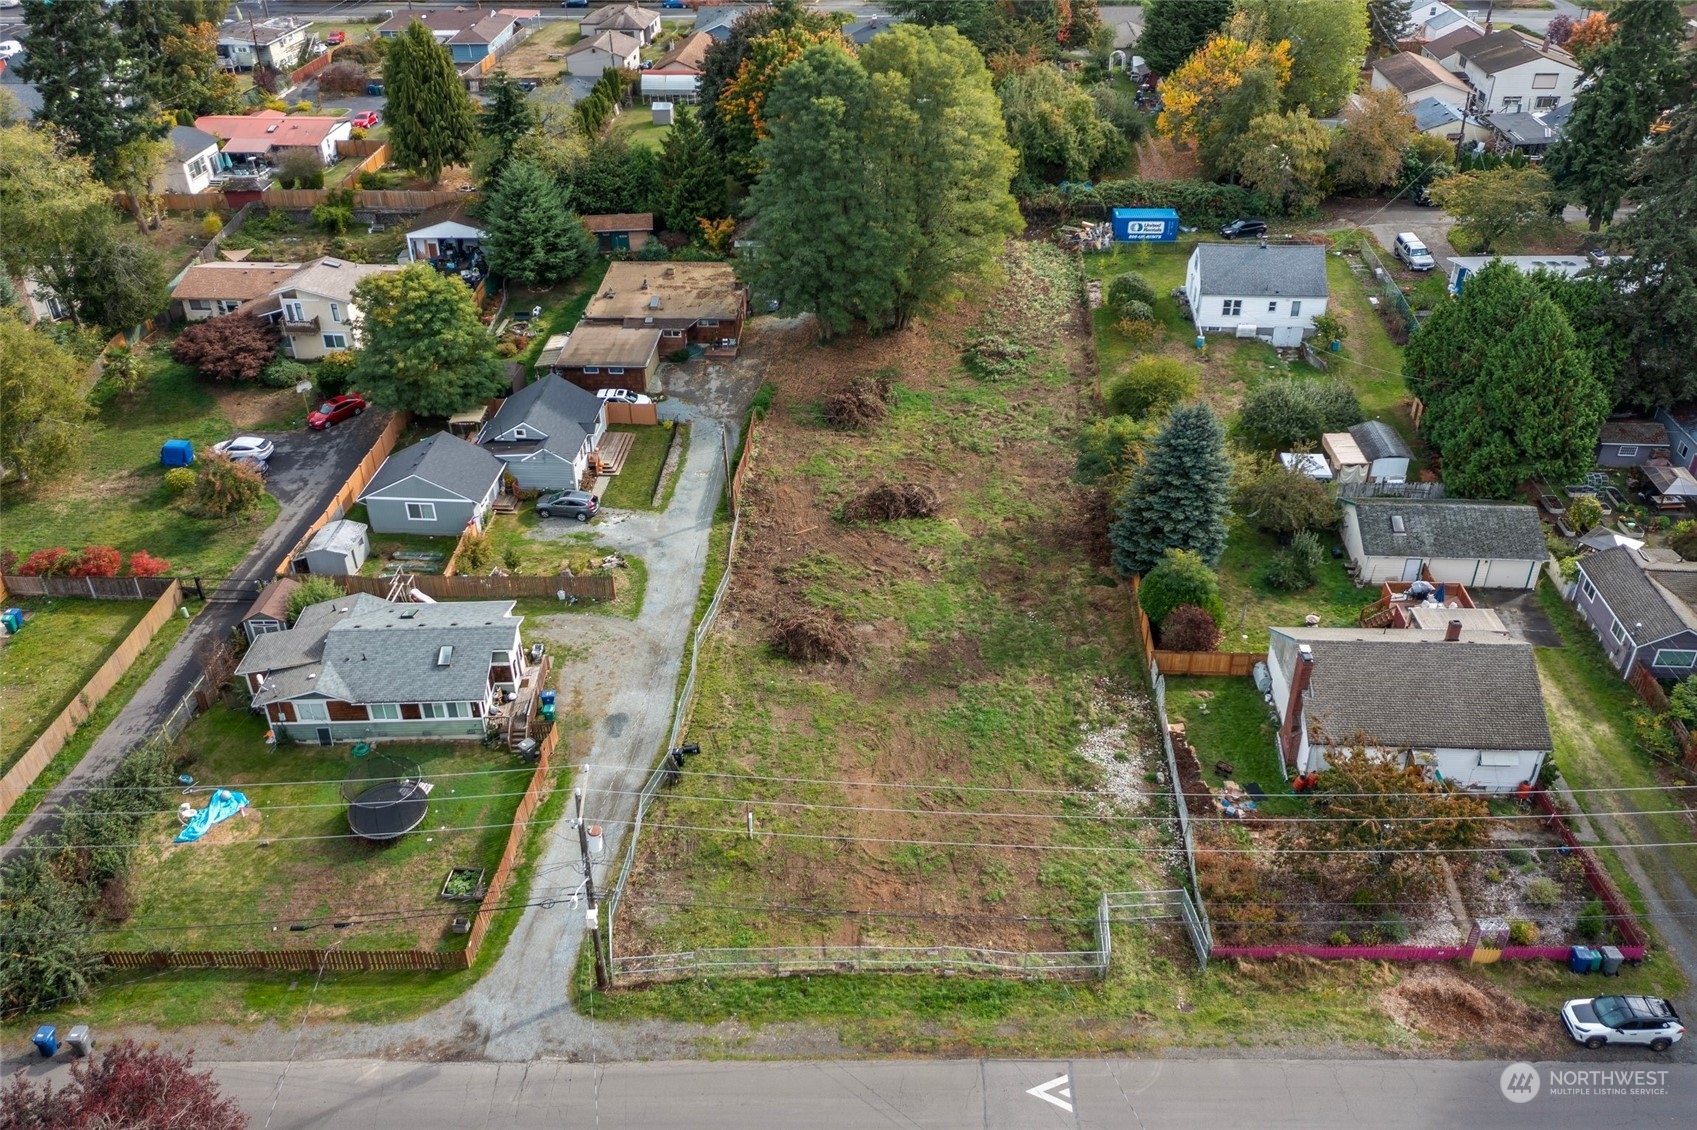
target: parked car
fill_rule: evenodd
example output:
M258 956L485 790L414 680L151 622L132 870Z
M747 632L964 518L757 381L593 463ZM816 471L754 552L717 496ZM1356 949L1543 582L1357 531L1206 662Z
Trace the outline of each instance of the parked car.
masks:
M275 446L273 442L262 437L244 435L214 445L211 450L234 461L248 459L269 460L274 453Z
M1264 236L1268 230L1265 220L1241 218L1231 222L1219 229L1219 233L1222 238L1229 240L1246 237L1257 236Z
M1661 998L1637 996L1608 996L1595 998L1570 1000L1563 1005L1561 1013L1563 1022L1573 1040L1595 1050L1611 1043L1648 1045L1654 1051L1663 1052L1684 1037L1685 1029L1671 1003Z
M342 30L335 30L328 33L324 36L324 41L326 45L333 46L340 45L346 41L346 32Z
M335 424L359 415L366 409L367 405L363 398L356 394L343 394L328 399L316 410L308 415L307 423L310 430L323 430Z
M380 121L380 114L372 109L356 113L351 120L352 128L369 129L376 127Z
M604 401L637 405L650 404L651 400L648 396L621 388L605 388L597 390L596 395Z
M567 490L538 498L535 511L539 518L547 519L557 515L572 518L580 522L586 522L599 511L599 497L590 492L579 490Z
M0 59L11 59L23 53L24 49L20 41L15 40L0 41Z
M562 0L561 8L587 8L589 5L587 0Z
M231 461L235 463L249 466L262 478L267 477L269 472L269 462L264 459L253 457L240 457Z
M1393 245L1393 254L1409 269L1415 271L1429 271L1435 268L1435 260L1426 246L1414 233L1405 232L1397 235Z
M660 6L664 9L683 9L687 7L686 3L682 0L663 0Z

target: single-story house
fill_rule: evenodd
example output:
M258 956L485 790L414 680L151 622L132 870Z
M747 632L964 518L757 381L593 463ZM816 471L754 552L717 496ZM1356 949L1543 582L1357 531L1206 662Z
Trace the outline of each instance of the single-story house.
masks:
M602 31L582 40L566 52L566 69L569 74L582 77L598 77L608 69L635 70L639 68L642 42L635 37L619 31Z
M1187 266L1184 290L1198 332L1232 332L1237 336L1268 338L1274 346L1296 347L1313 330L1314 318L1326 311L1329 294L1324 247L1317 245L1268 246L1251 243L1204 243L1197 246Z
M600 251L605 254L621 251L636 251L644 247L652 237L654 229L654 218L652 213L636 214L607 214L582 216L583 225L597 238Z
M258 635L235 670L251 695L252 709L265 715L277 736L323 745L376 738L481 739L503 694L517 689L527 670L520 632L522 618L512 614L513 601L462 601L447 603L392 603L370 594L358 594L307 606L291 629Z
M287 607L290 596L299 588L300 582L292 578L282 577L268 583L240 621L240 626L250 645L258 636L271 632L287 631Z
M1412 52L1400 52L1375 60L1371 65L1370 88L1376 90L1395 90L1409 106L1428 98L1434 98L1458 108L1466 108L1470 91L1467 84L1432 59Z
M239 158L252 157L276 163L288 152L303 150L314 152L322 165L327 167L337 163L336 142L351 140L352 122L348 114L338 116L293 114L272 110L262 110L248 115L207 115L196 119L195 128L223 139L222 154L227 164Z
M710 35L717 42L727 41L731 36L735 23L751 9L740 7L715 7L699 9L694 30Z
M1455 786L1490 793L1512 793L1522 782L1535 782L1553 747L1533 647L1493 631L1468 631L1455 618L1444 630L1272 628L1267 658L1274 706L1280 717L1279 745L1285 769L1299 773L1326 769L1330 751L1358 746L1403 765L1416 766Z
M1668 431L1664 424L1654 420L1610 420L1605 422L1600 430L1597 451L1597 464L1608 467L1629 467L1642 465L1654 459L1667 459L1670 454L1670 444Z
M245 303L264 297L299 272L302 264L243 261L215 261L194 265L187 269L171 293L172 301L179 304L185 321L196 322L233 312Z
M607 430L605 401L559 376L542 376L504 400L493 418L482 429L477 440L481 449L499 460L524 490L576 489L588 471L590 458Z
M615 325L630 329L660 329L662 355L692 343L703 344L710 356L735 356L748 306L747 290L730 264L702 262L655 263L617 260L609 265L600 289L587 305L581 325Z
M577 387L591 391L607 388L621 388L640 393L658 391L655 383L662 344L662 331L656 327L636 328L580 323L563 344L557 357L552 360L551 371ZM668 345L669 349L685 348L681 342Z
M292 563L294 572L306 574L357 575L368 557L370 548L367 526L357 521L343 519L327 523L314 533Z
M1458 132L1462 132L1464 142L1486 141L1492 135L1489 128L1479 117L1465 116L1460 108L1435 97L1427 97L1409 106L1409 112L1414 116L1415 131L1454 142Z
M288 17L273 17L264 19L233 19L220 26L215 50L220 66L227 70L247 71L257 66L266 66L282 72L292 71L301 65L303 51L310 53L316 44L316 38L311 33L311 20Z
M1378 584L1388 581L1420 579L1423 575L1436 582L1459 582L1472 588L1533 589L1549 554L1536 508L1528 505L1451 499L1353 498L1342 498L1341 535L1359 584Z
M1485 120L1496 140L1499 152L1505 148L1519 151L1531 157L1540 157L1561 138L1563 124L1571 112L1571 102L1553 110L1540 112L1500 112L1488 116Z
M1485 29L1472 18L1445 3L1429 0L1423 3L1416 0L1408 5L1410 38L1416 41L1429 42L1464 29L1483 35Z
M1526 274L1532 274L1541 270L1571 278L1586 270L1600 266L1609 261L1607 257L1552 253L1543 255L1471 256L1451 257L1447 261L1450 265L1450 291L1456 294L1461 293L1468 278L1493 262L1505 263Z
M164 177L165 191L173 193L200 193L208 191L216 179L222 178L222 163L219 156L219 143L217 137L196 127L179 125L172 128L168 136L173 152L166 163Z
M1349 427L1348 433L1367 464L1366 482L1402 483L1406 481L1412 452L1400 434L1388 424L1378 420L1371 420Z
M447 49L456 67L478 62L490 55L501 53L518 32L522 11L512 9L492 9L479 5L471 7L459 6L449 10L410 10L398 12L377 28L378 36L385 39L395 38L414 20L425 24L438 44Z
M715 41L711 35L699 31L691 34L656 61L653 66L641 72L640 91L643 98L650 102L656 101L693 103L698 101L706 54Z
M1462 47L1482 37L1486 33L1470 24L1447 33L1438 38L1428 40L1420 45L1420 53L1426 57L1435 60L1447 70L1454 72L1459 66L1459 52Z
M1697 564L1648 562L1641 551L1622 546L1582 556L1578 562L1579 577L1573 592L1574 605L1596 634L1613 665L1625 676L1641 663L1656 678L1684 679L1697 667L1697 613L1690 602L1697 598Z
M284 354L299 360L315 360L333 352L358 348L358 311L354 303L354 289L361 280L375 275L400 271L402 267L395 264L363 264L326 257L308 263L252 306L252 312L282 329Z
M1697 467L1697 405L1683 404L1672 408L1658 407L1653 417L1667 429L1670 445L1669 462L1692 469Z
M458 537L469 525L481 530L500 489L505 463L485 449L442 431L388 457L358 500L366 504L371 530L380 533L404 533Z
M582 17L579 27L586 36L594 32L614 31L621 32L639 40L642 45L650 44L660 33L663 24L659 13L634 4L626 3L593 9Z
M408 231L405 238L409 261L451 260L457 262L467 259L479 249L486 233L480 222L469 215L464 202L458 201L428 209L414 221L418 226Z

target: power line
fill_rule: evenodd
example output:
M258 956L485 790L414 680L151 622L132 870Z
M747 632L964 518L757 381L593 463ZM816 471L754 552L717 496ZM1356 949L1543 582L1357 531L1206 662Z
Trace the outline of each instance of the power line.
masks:
M186 787L177 782L161 785L118 786L105 784L94 784L70 787L66 791L72 793L120 792L153 792L170 793L180 788L184 791L177 795L190 796L219 789L242 790L269 787L294 787L336 785L341 781L331 778L285 781L256 781L241 783L209 784L198 781ZM514 773L535 773L535 766L447 772L434 772L423 774L429 780L449 779L472 776L489 776ZM51 790L57 786L31 786L23 792Z

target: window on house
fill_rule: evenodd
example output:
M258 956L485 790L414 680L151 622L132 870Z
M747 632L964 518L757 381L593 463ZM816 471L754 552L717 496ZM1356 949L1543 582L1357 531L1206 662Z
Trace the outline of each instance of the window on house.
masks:
M491 653L491 665L511 666L511 652L504 650L498 650Z
M1240 316L1242 312L1242 300L1236 299L1227 299L1223 301L1223 316L1230 317Z
M1534 74L1532 85L1532 89L1539 90L1552 90L1557 87L1558 77L1556 73Z
M1620 445L1617 449L1617 454L1622 457L1633 457L1637 455L1639 448L1635 445Z
M1517 113L1522 111L1523 101L1521 97L1515 96L1513 97L1505 97L1503 100L1502 110L1506 113Z
M1627 633L1622 624L1617 620L1613 622L1611 629L1611 636L1617 643L1625 640Z
M1293 300L1291 303L1290 313L1293 317L1301 315L1301 308L1302 304L1300 300Z
M300 322L305 321L303 306L299 301L284 302L283 308L285 321Z
M1652 666L1667 668L1687 669L1697 666L1697 650L1675 650L1665 649L1656 651Z
M1682 460L1689 458L1689 447L1683 443L1680 448L1680 456Z
M1278 309L1278 303L1276 300L1268 302L1268 312L1277 314Z
M326 348L336 350L345 350L347 347L347 337L343 334L324 334L322 337L323 343Z
M1587 576L1581 573L1581 590L1586 600L1592 600L1596 599L1597 591L1592 583Z
M582 371L587 375L598 375L601 371L599 367L584 367Z
M436 509L433 503L425 502L407 502L406 507L406 513L408 520L417 521L436 521Z
M190 310L199 311L209 311L213 308L210 300L190 300L189 305Z
M698 323L700 326L707 327L715 327L719 324L719 320L715 318L701 318Z
M328 721L328 713L326 705L322 702L310 701L302 701L295 704L297 721L306 722L319 722Z
M231 313L238 309L241 304L239 300L220 300L217 305L219 313L224 314Z
M469 718L473 716L469 704L460 702L448 702L444 703L427 703L421 704L422 716L429 719L450 719Z
M330 320L334 323L338 324L342 322L340 303L333 302L329 304Z
M668 329L663 331L663 337L670 338L680 338L684 336L684 331L679 329Z
M187 170L190 177L198 178L207 174L207 165L204 157L196 157L187 165Z
M623 375L626 370L622 367L610 367L607 371L609 375Z
M1555 109L1559 104L1559 98L1556 96L1541 96L1534 99L1534 111L1539 112L1551 110Z
M400 720L401 716L399 704L389 703L376 703L369 706L369 713L371 720L393 721Z

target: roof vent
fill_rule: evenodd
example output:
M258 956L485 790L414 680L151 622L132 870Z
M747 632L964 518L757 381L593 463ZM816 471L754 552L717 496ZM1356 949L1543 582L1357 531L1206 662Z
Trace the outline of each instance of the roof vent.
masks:
M1391 529L1394 534L1404 534L1407 532L1404 517L1399 514L1390 516Z
M643 291L647 291L649 287L647 278L645 276L642 281L640 289Z
M649 297L648 306L651 309L659 309L661 306L661 298L657 295Z
M409 620L415 618L417 614L417 609L409 607L401 611L400 618L404 620Z
M443 645L438 651L436 662L436 667L446 667L450 665L453 651L453 645Z

